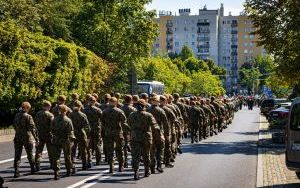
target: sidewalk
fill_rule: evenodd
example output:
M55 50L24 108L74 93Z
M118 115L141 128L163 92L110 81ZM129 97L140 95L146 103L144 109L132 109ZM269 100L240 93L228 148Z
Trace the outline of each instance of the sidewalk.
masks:
M0 142L8 142L13 140L15 131L12 129L1 129L0 132Z
M258 154L258 158L257 187L300 187L300 181L295 174L295 172L288 170L285 164L285 144L276 144L272 143L272 132L267 129L269 125L265 117L261 116L260 120L259 143Z

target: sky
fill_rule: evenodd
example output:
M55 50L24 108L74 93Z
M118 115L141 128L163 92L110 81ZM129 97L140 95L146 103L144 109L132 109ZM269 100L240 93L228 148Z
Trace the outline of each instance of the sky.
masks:
M147 10L153 10L153 9L157 10L157 14L160 10L168 11L172 11L173 15L176 13L178 16L178 9L186 8L190 8L193 15L198 14L198 9L203 8L204 5L206 5L208 10L209 9L217 9L219 8L221 3L225 4L224 5L224 13L226 17L230 12L234 15L239 15L242 10L243 12L243 4L245 0L152 0L152 3L146 6Z

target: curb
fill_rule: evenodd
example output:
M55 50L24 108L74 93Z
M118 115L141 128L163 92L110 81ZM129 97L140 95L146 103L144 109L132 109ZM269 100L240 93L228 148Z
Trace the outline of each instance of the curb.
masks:
M262 125L261 116L260 114L259 116L259 120L260 124L259 127L258 144L258 152L257 169L257 174L256 187L263 187L263 158L262 160L263 156L263 150L261 146L262 141L263 137Z
M14 129L0 129L0 136L13 135L15 133Z

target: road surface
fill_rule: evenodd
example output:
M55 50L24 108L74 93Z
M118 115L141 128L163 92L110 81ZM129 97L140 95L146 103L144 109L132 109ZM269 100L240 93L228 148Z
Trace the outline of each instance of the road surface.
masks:
M17 188L49 188L59 188L63 187L74 188L81 187L86 188L90 187L113 188L129 188L133 187L154 188L188 188L211 187L230 188L234 187L243 188L241 187L250 188L256 186L257 148L259 121L259 109L251 111L244 109L236 113L233 123L225 130L221 133L217 135L204 140L197 144L191 144L189 139L183 140L183 154L177 156L174 168L166 169L164 173L151 175L149 178L142 178L138 181L133 181L133 172L130 168L121 173L108 174L108 166L104 164L93 168L88 171L78 171L76 176L68 177L63 177L58 181L53 180L53 172L47 169L48 165L48 161L46 152L42 165L42 170L34 175L29 175L29 165L25 157L22 159L21 170L22 177L15 179L13 177L13 159L14 151L12 142L0 143L0 176L4 177L6 182L5 186ZM62 168L61 175L65 174L65 170ZM76 166L80 169L79 160ZM140 175L144 175L142 169ZM22 155L26 155L24 151Z

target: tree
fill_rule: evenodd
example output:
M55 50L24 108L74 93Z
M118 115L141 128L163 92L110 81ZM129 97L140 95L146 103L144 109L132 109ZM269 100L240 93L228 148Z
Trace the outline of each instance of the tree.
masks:
M98 92L105 92L103 85L111 73L108 68L108 63L90 51L72 44L50 38L37 33L33 34L23 29L19 29L14 22L0 22L0 37L2 41L0 44L0 57L1 61L0 68L0 106L9 109L20 105L21 102L25 100L32 102L34 106L46 99L55 102L58 95L63 94L70 96L71 93L76 92L82 96L87 93Z
M276 74L278 74L278 77L283 78L288 84L292 86L300 83L300 60L299 56L300 46L300 33L299 35L300 27L299 23L300 17L299 13L300 11L300 1L286 0L274 0L270 1L252 0L246 0L245 7L246 11L250 17L253 21L254 25L257 29L255 33L259 35L260 37L259 45L263 45L268 52L273 55L276 66L275 67Z
M244 68L240 69L240 75L241 73L243 75L243 79L241 80L241 84L249 89L247 90L250 91L256 87L258 82L257 82L259 79L261 75L261 73L260 73L258 68L254 68L250 69L249 69Z
M133 67L133 64L138 62L141 58L148 57L152 49L153 42L157 35L157 24L154 20L155 14L153 11L146 11L145 6L150 0L87 0L82 10L74 20L72 28L73 28L73 35L72 35L76 42L81 44L106 60L115 64L117 68L113 76L107 84L116 89L126 92L126 85L113 85L117 83L127 83L127 77L126 75L129 68Z
M191 48L187 47L189 46L184 45L182 48L181 53L180 52L179 56L183 62L184 61L188 59L188 58L195 57L194 53Z

